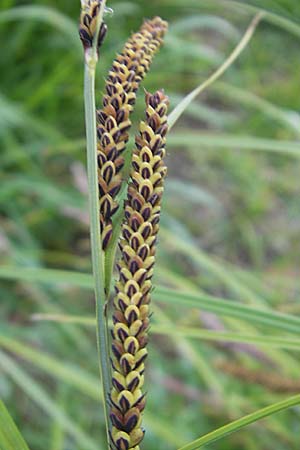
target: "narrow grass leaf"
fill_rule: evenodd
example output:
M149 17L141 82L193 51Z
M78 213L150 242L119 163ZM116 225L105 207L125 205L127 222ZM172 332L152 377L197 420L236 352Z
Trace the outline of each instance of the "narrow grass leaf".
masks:
M167 303L184 305L185 307L198 308L202 309L206 311L213 312L219 315L232 317L244 320L256 324L271 326L278 330L299 334L300 330L300 317L280 313L269 310L256 308L251 306L245 305L235 301L223 299L207 295L187 293L180 292L161 287L154 290L155 299Z
M76 24L66 16L55 9L50 7L39 5L26 5L12 8L1 12L0 15L0 23L2 23L19 20L23 21L26 20L34 20L46 23L52 26L67 36L72 43L80 58L82 53L80 42L78 38L78 32Z
M232 102L234 102L240 107L242 103L248 107L256 109L272 120L275 120L289 128L294 133L296 137L300 138L300 115L298 111L284 108L274 104L267 100L251 92L224 82L219 81L211 88L216 92Z
M227 331L213 331L194 327L170 326L164 322L160 323L153 323L151 326L151 333L158 335L165 335L174 337L178 337L194 339L198 339L206 341L225 342L232 342L249 344L253 344L268 348L279 348L300 351L300 339L280 336L240 333ZM89 326L95 326L95 319L88 317L54 314L37 314L32 317L36 320L42 320L51 321L59 323L65 323ZM0 337L0 347L2 344L2 337Z
M64 363L49 355L45 354L45 352L34 349L17 340L10 337L6 334L0 334L0 347L7 350L12 353L38 367L57 379L77 387L82 392L98 400L101 400L101 391L98 377L92 375L78 366L71 365L64 362ZM95 319L92 320L93 324L95 325Z
M223 75L226 70L230 67L245 48L251 39L258 24L263 17L263 13L258 13L253 19L250 24L241 40L229 56L217 70L207 79L185 97L174 109L170 114L168 119L170 128L174 125L185 110L194 99L202 92L212 84L219 78Z
M206 104L205 101L192 101L185 111L186 115L200 121L206 125L205 128L212 128L223 129L238 122L238 116L229 110L223 111L216 108ZM171 93L167 92L170 99L171 105L175 105L180 103L183 99L185 97L176 93Z
M171 50L176 50L176 54L180 57L181 55L193 59L197 58L203 61L213 64L220 64L223 59L223 55L212 47L207 45L196 43L190 42L180 38L173 34L165 37L165 43L168 47L169 51Z
M87 289L93 289L93 279L92 275L84 273L67 271L58 270L52 269L29 269L24 267L4 266L0 266L0 277L6 279L16 279L26 281L41 282L52 285L69 285Z
M184 181L177 178L168 178L167 183L166 196L168 200L172 201L172 195L178 202L178 199L189 201L193 204L205 205L215 210L221 210L222 206L216 197L208 191L202 188L195 184Z
M286 410L286 409L300 404L300 395L296 395L286 400L276 403L265 408L259 410L242 418L232 422L212 432L207 434L192 442L180 448L179 450L197 450L201 448L205 445L210 444L228 435L241 429L242 428L259 420L267 417L281 411Z
M169 145L174 147L185 148L191 147L197 151L204 147L221 148L230 148L236 150L244 150L270 152L270 153L288 155L286 156L300 157L300 147L299 142L295 141L268 139L242 135L220 134L199 133L191 132L189 129L189 132L172 133L169 137Z
M10 357L4 352L0 351L0 365L3 371L7 373L16 384L49 416L60 421L60 422L68 434L77 442L79 446L88 450L99 450L99 445L95 442L72 421L66 414L51 398L41 386L29 375Z
M236 301L216 297L208 295L180 292L163 287L156 287L153 294L155 300L174 305L181 305L185 307L196 308L215 313L217 315L233 317L249 322L273 327L278 330L299 334L300 330L300 317L294 316L273 311L266 309L262 309L242 304ZM40 282L44 282L51 285L56 285L61 284L75 286L87 289L93 289L93 280L91 275L87 274L68 271L45 269L32 269L17 267L2 266L0 269L0 278L18 280L22 280Z
M0 334L0 346L38 368L57 380L71 386L94 401L102 400L101 390L98 377L92 375L87 371L79 367L57 359L38 350L30 348L29 345L6 336ZM61 418L62 412L46 394L46 402L44 392L30 377L25 374L25 381L23 377L24 373L10 358L10 365L8 369L16 367L17 371L12 378L23 388L25 392L55 420L59 422L63 429L71 435L74 432L68 428L69 419L64 416L62 421ZM149 427L158 437L162 437L167 442L174 445L174 440L172 437L172 429L165 421L164 426L164 432L162 432L162 427L151 411L147 411L147 419ZM95 318L90 318L89 324L95 326ZM7 356L0 350L0 367L2 362L1 355ZM25 386L31 379L34 386ZM65 317L68 324L67 316L56 315L57 318L61 317ZM73 317L69 316L69 322L73 321ZM183 435L179 440L184 443ZM41 399L37 396L42 392ZM83 448L93 448L84 445ZM84 324L84 317L81 324ZM51 409L54 404L54 411ZM104 444L101 448L105 449ZM75 438L77 436L75 430Z
M263 11L265 14L265 20L275 25L300 38L300 25L297 21L284 17L284 16L271 11L269 8L262 8L259 6L254 6L243 0L226 0L226 2L223 0L201 0L201 6L206 6L211 7L211 5L215 5L222 6L226 5L226 9L227 8L235 12L242 11L251 14ZM182 0L164 0L165 4L170 4L173 8L175 4L181 6L183 5ZM192 6L199 7L199 0L187 0L184 4L186 6ZM295 4L298 8L298 2L296 0Z
M3 402L0 399L0 446L1 450L29 450L29 449L18 429L5 406Z
M10 129L19 128L19 127L26 130L31 129L40 136L50 140L51 138L52 144L62 143L67 142L61 133L45 122L29 112L21 105L16 102L11 101L10 99L6 97L0 92L0 133L3 134Z
M208 29L222 34L227 37L238 40L239 36L238 30L228 21L220 17L213 15L208 15L203 14L199 15L196 15L184 17L172 23L170 27L170 32L182 33L186 34L187 30L201 29Z

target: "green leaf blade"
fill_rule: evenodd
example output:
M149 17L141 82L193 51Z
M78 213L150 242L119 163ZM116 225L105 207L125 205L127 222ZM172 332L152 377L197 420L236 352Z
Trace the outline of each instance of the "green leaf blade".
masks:
M30 450L26 443L14 422L4 404L0 399L0 450Z
M181 305L185 307L202 309L209 312L212 312L220 316L226 316L240 319L249 322L275 328L275 329L299 335L300 329L300 317L290 315L266 309L249 306L233 300L220 298L205 294L199 293L195 294L190 292L177 291L157 285L153 293L154 300L175 305ZM36 282L41 282L50 285L70 285L85 289L93 289L93 277L89 274L69 271L48 269L30 268L25 268L14 266L2 266L0 269L0 278L6 279Z
M257 411L251 414L245 416L224 426L217 429L182 447L178 450L196 450L200 449L205 445L210 444L230 434L239 430L244 427L253 423L259 420L267 417L291 407L295 406L300 404L300 395L296 395L287 399L264 408Z

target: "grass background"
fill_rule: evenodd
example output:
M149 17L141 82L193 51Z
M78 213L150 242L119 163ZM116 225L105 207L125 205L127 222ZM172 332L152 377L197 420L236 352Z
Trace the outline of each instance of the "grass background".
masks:
M300 61L299 55L300 15L298 0L249 2L175 0L110 1L114 14L107 17L109 32L102 51L97 80L97 96L99 104L106 74L114 56L131 32L138 29L143 18L159 15L170 22L170 32L143 86L150 91L163 87L170 97L172 107L216 69L236 45L253 16L256 6L265 7L274 14L262 22L245 51L223 77L196 100L170 133L167 163L169 168L156 272L156 284L181 290L208 294L263 309L269 308L297 316L299 312L300 215L299 204L300 143L299 83ZM2 0L0 10L1 57L0 126L1 145L0 232L1 266L12 266L17 279L26 268L49 268L91 273L86 192L82 77L82 53L76 30L80 3L69 0L30 2ZM99 394L96 346L93 328L73 324L33 321L32 314L49 313L92 317L94 309L92 292L68 283L42 283L2 278L0 286L0 393L32 450L80 450L105 448L103 422ZM161 333L152 333L148 369L148 410L145 417L146 435L144 448L150 450L173 449L227 422L299 391L299 352L269 346L209 341L163 334L164 328L190 327L207 330L282 336L283 332L230 317L222 317L193 308L185 308L175 303L161 303L158 298L154 305L153 322ZM220 450L295 450L299 448L299 407L251 426L209 447ZM143 111L143 96L141 91L135 117Z

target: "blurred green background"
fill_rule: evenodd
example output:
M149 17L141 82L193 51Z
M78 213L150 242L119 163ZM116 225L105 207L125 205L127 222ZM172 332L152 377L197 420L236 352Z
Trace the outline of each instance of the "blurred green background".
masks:
M111 1L107 2L115 12L107 17L109 32L102 50L97 79L97 97L99 106L105 77L115 55L131 32L137 30L144 18L159 15L170 22L170 29L164 45L143 85L148 91L165 88L173 107L189 92L203 81L222 63L242 37L258 5L272 11L259 26L246 49L226 74L191 105L170 133L167 163L169 167L155 280L155 284L192 292L204 293L264 309L299 315L300 215L300 83L300 9L298 0L280 1L157 0ZM76 33L80 1L26 1L2 0L0 8L1 57L0 62L0 140L1 156L0 187L1 253L0 393L32 450L83 450L104 449L104 420L100 403L96 346L93 327L34 320L33 315L46 313L92 317L94 312L93 291L74 286L57 272L57 279L44 283L23 279L26 270L43 268L91 273L86 191L83 101L82 50ZM175 334L177 327L196 327L207 330L282 335L280 331L170 303L165 304L154 301L153 322L161 333L152 333L148 366L148 407L145 419L146 435L143 449L152 450L173 449L227 422L300 391L300 353L268 346L189 339ZM299 410L295 408L265 420L224 439L208 448L222 450L299 450ZM135 117L143 112L143 94L141 89ZM175 330L171 336L163 335L164 325Z

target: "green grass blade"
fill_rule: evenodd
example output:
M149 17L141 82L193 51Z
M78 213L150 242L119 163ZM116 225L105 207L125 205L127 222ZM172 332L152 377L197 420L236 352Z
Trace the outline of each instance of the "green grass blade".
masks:
M248 344L253 344L268 348L278 348L287 349L295 351L300 351L300 339L280 336L253 334L225 331L214 331L193 327L171 326L162 321L161 323L152 323L150 333L157 335L166 335L172 337L180 338L198 339L206 341L243 343ZM43 320L66 324L66 323L90 326L95 326L95 319L91 317L87 317L55 314L37 314L33 316L35 320ZM0 335L0 347L2 344L3 340Z
M202 44L189 42L179 37L174 34L169 34L165 39L165 43L168 49L176 50L178 57L184 57L199 58L199 60L206 61L211 64L218 65L222 62L223 58L219 51L215 50L213 47Z
M217 129L226 129L226 127L237 123L237 117L235 113L228 110L224 111L221 111L214 107L206 104L204 101L193 101L189 105L185 111L185 115L206 125L202 128ZM185 97L176 93L172 93L168 92L168 96L170 100L171 105L176 105L180 103Z
M201 14L197 15L193 15L180 18L173 22L170 27L170 33L179 33L185 35L187 30L197 30L208 29L221 34L226 37L237 40L239 39L240 35L239 31L228 21L221 17L214 15L210 15Z
M227 270L225 261L219 261L212 256L204 252L196 243L189 231L179 222L171 218L168 219L165 214L165 226L161 229L160 233L163 240L162 243L168 253L174 251L184 254L195 266L196 270L204 270L211 274L217 281L222 283L230 293L239 299L242 299L243 303L251 303L265 304L265 302L252 290L244 283L235 276L232 270Z
M177 328L153 324L151 327L151 332L160 335L166 335L173 336L196 339L201 339L206 341L225 342L232 342L249 344L253 344L269 348L269 347L276 348L288 349L296 351L300 351L300 339L280 337L281 336L258 335L254 335L231 332L218 332L214 331L188 327L175 327Z
M180 292L161 287L160 287L155 290L154 295L157 300L167 303L184 305L185 307L198 308L224 316L232 317L244 320L256 324L271 326L278 330L299 334L300 330L300 318L298 317L258 308L242 304L232 300L227 300L207 295L187 293Z
M64 363L49 355L44 352L32 348L28 345L25 345L19 341L8 336L9 331L6 335L0 333L0 347L35 365L57 379L77 387L81 392L98 400L102 399L98 378L89 374L89 373L77 366ZM95 326L95 318L91 321Z
M59 420L55 419L54 419L52 424L51 425L51 437L50 442L51 440L50 449L48 450L64 450L65 444L65 432ZM58 390L58 394L56 400L59 405L64 408L66 401L64 393L62 393L64 386L60 386Z
M257 95L244 89L231 85L231 84L219 81L213 86L213 90L238 106L244 105L248 107L253 108L259 111L267 117L278 122L291 130L298 139L300 136L300 131L299 127L300 119L300 115L298 111L280 107Z
M0 23L3 23L20 20L22 21L27 20L34 20L46 23L55 28L67 36L72 43L78 55L81 56L81 46L78 35L77 25L66 16L55 9L50 7L39 5L26 5L24 6L20 6L3 11L0 14Z
M212 134L205 132L193 132L190 129L179 132L171 132L168 138L168 145L171 147L178 148L182 151L183 148L190 148L197 152L203 150L203 148L223 148L227 149L264 152L268 152L272 154L281 154L298 158L300 157L300 146L298 141L290 140L279 140L267 138L261 138L248 135L236 135L225 133ZM70 152L84 147L84 141L80 140L75 140L59 146L60 147L52 146L48 151L57 154L58 152Z
M23 438L6 408L3 402L0 399L0 446L1 450L29 450L29 449Z
M170 129L172 128L177 121L185 110L196 97L223 75L226 70L230 67L245 48L249 42L252 37L257 26L263 16L263 13L258 13L251 22L245 33L243 37L235 48L229 56L219 68L207 79L185 97L173 110L169 115L168 120Z
M84 273L67 271L51 269L30 269L21 267L9 266L0 266L0 278L7 279L38 282L42 282L51 285L66 285L75 286L87 289L93 289L93 279L92 275Z
M5 131L16 128L31 129L40 136L47 139L51 139L52 143L55 144L67 141L61 133L48 124L25 109L23 105L13 101L6 97L0 92L0 121L1 119L0 131Z
M77 366L69 364L65 361L59 360L36 349L30 348L28 344L0 334L0 347L12 353L18 357L23 359L29 363L40 369L58 381L74 388L94 401L103 400L98 378L92 375L87 371ZM168 443L175 445L172 435L172 428L167 423L163 424L165 429L162 429L161 421L157 422L156 418L151 411L147 411L147 422L151 431L159 437L163 437ZM68 429L63 421L60 420L60 416L56 414L50 414L55 420L59 420L64 430L68 432ZM91 318L89 324L95 327L95 318ZM184 444L184 436L180 436L179 440ZM1 356L2 352L0 352L0 365L1 363ZM81 323L84 324L84 317ZM70 315L70 320L74 319Z
M252 5L247 1L241 0L226 0L226 2L223 0L202 0L201 3L202 6L206 5L210 7L213 5L221 6L229 9L235 12L242 11L252 14L262 11L265 13L265 20L273 24L298 37L300 37L300 26L298 22L290 19L273 11L263 5L263 8ZM182 6L182 0L164 0L164 3L171 5L173 8L175 4ZM199 0L187 0L184 5L199 7ZM298 2L297 5L298 8Z
M185 307L196 308L202 309L223 316L227 316L236 318L253 323L273 327L278 330L292 333L299 334L300 330L300 317L290 315L272 311L267 309L262 309L242 304L235 301L202 294L185 293L162 287L156 287L153 293L154 300L175 305L181 305ZM55 285L60 284L74 286L89 289L93 289L93 280L92 275L68 271L45 269L32 269L16 267L2 266L0 269L0 278L16 280L22 280L40 282L44 282L51 285Z
M254 13L258 11L263 11L267 14L265 16L266 20L300 38L300 27L299 23L288 18L281 14L277 14L274 10L265 5L262 5L263 7L252 5L247 2L247 5L244 1L238 0L226 0L226 6L231 7L236 11L238 8L242 10L246 11L250 13ZM213 2L218 4L224 1L222 0L209 0L211 4ZM256 2L259 4L260 2Z
M265 408L259 410L242 418L232 422L212 432L207 434L192 442L180 448L179 450L196 450L201 448L205 445L210 444L232 433L237 431L242 428L259 420L296 405L300 405L300 395L296 395L288 399L274 404Z
M4 352L0 351L0 365L3 371L7 373L14 382L49 416L60 421L60 422L68 434L73 437L80 447L90 450L99 450L99 446L69 418L63 410L58 406L38 383L22 369L19 366L15 361Z
M173 344L186 359L191 362L200 377L209 390L213 391L221 395L223 390L222 384L219 379L218 375L215 370L210 364L207 364L207 358L197 347L197 343L190 342L183 334L179 340L175 330L174 323L172 319L168 316L167 311L155 304L152 304L152 310L156 319L160 323L153 323L151 326L151 332L160 334L162 335L167 334L173 343ZM165 333L166 328L167 329L172 331L170 333Z
M194 150L199 151L204 147L215 148L230 148L236 150L242 150L259 151L282 154L299 158L300 156L300 147L299 142L295 141L268 139L242 135L238 136L229 134L220 134L198 133L192 132L189 130L188 132L174 133L170 134L168 142L170 146L182 148L187 147L192 147Z

